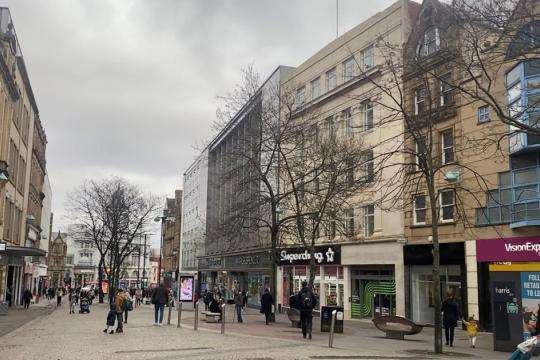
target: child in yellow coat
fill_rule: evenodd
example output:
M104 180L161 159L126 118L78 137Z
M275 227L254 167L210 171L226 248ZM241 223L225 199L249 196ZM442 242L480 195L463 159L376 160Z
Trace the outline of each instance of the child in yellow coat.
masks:
M468 334L470 343L473 348L475 348L477 334L478 332L478 327L477 322L474 318L474 316L470 316L467 321L463 320L463 322L466 326L467 334Z

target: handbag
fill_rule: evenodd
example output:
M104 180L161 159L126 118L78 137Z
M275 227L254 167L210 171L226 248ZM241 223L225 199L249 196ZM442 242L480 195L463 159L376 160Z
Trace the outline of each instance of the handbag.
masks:
M529 353L534 349L536 345L538 340L537 337L532 337L528 339L517 345L518 350L519 350L524 354Z

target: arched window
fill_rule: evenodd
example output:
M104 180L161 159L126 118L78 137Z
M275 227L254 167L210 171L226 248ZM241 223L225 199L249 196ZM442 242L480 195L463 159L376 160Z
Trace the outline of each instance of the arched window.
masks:
M417 47L417 56L422 57L429 56L437 51L441 48L441 41L439 28L434 27L426 30L422 37L419 40Z

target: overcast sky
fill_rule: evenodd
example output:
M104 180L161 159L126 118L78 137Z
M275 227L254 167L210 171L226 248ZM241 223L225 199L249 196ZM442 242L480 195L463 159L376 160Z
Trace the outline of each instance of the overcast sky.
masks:
M182 187L181 175L197 155L193 147L199 141L209 138L219 95L223 95L240 80L240 69L251 63L264 76L270 74L277 65L297 66L336 37L336 1L332 0L224 0L218 1L144 0L0 0L0 4L10 8L14 23L48 140L47 151L47 166L53 192L54 231L66 228L65 194L87 178L99 179L112 175L119 175L139 184L144 190L160 196L174 196L174 189ZM339 33L343 33L391 4L391 0L339 0Z

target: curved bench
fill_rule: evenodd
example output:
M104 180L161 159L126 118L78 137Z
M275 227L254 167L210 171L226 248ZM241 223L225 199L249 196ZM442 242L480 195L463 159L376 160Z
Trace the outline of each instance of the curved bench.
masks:
M386 333L387 338L395 339L404 340L404 335L413 335L417 334L421 332L424 326L416 323L410 320L400 316L383 316L372 319L372 321L377 328L382 331Z

